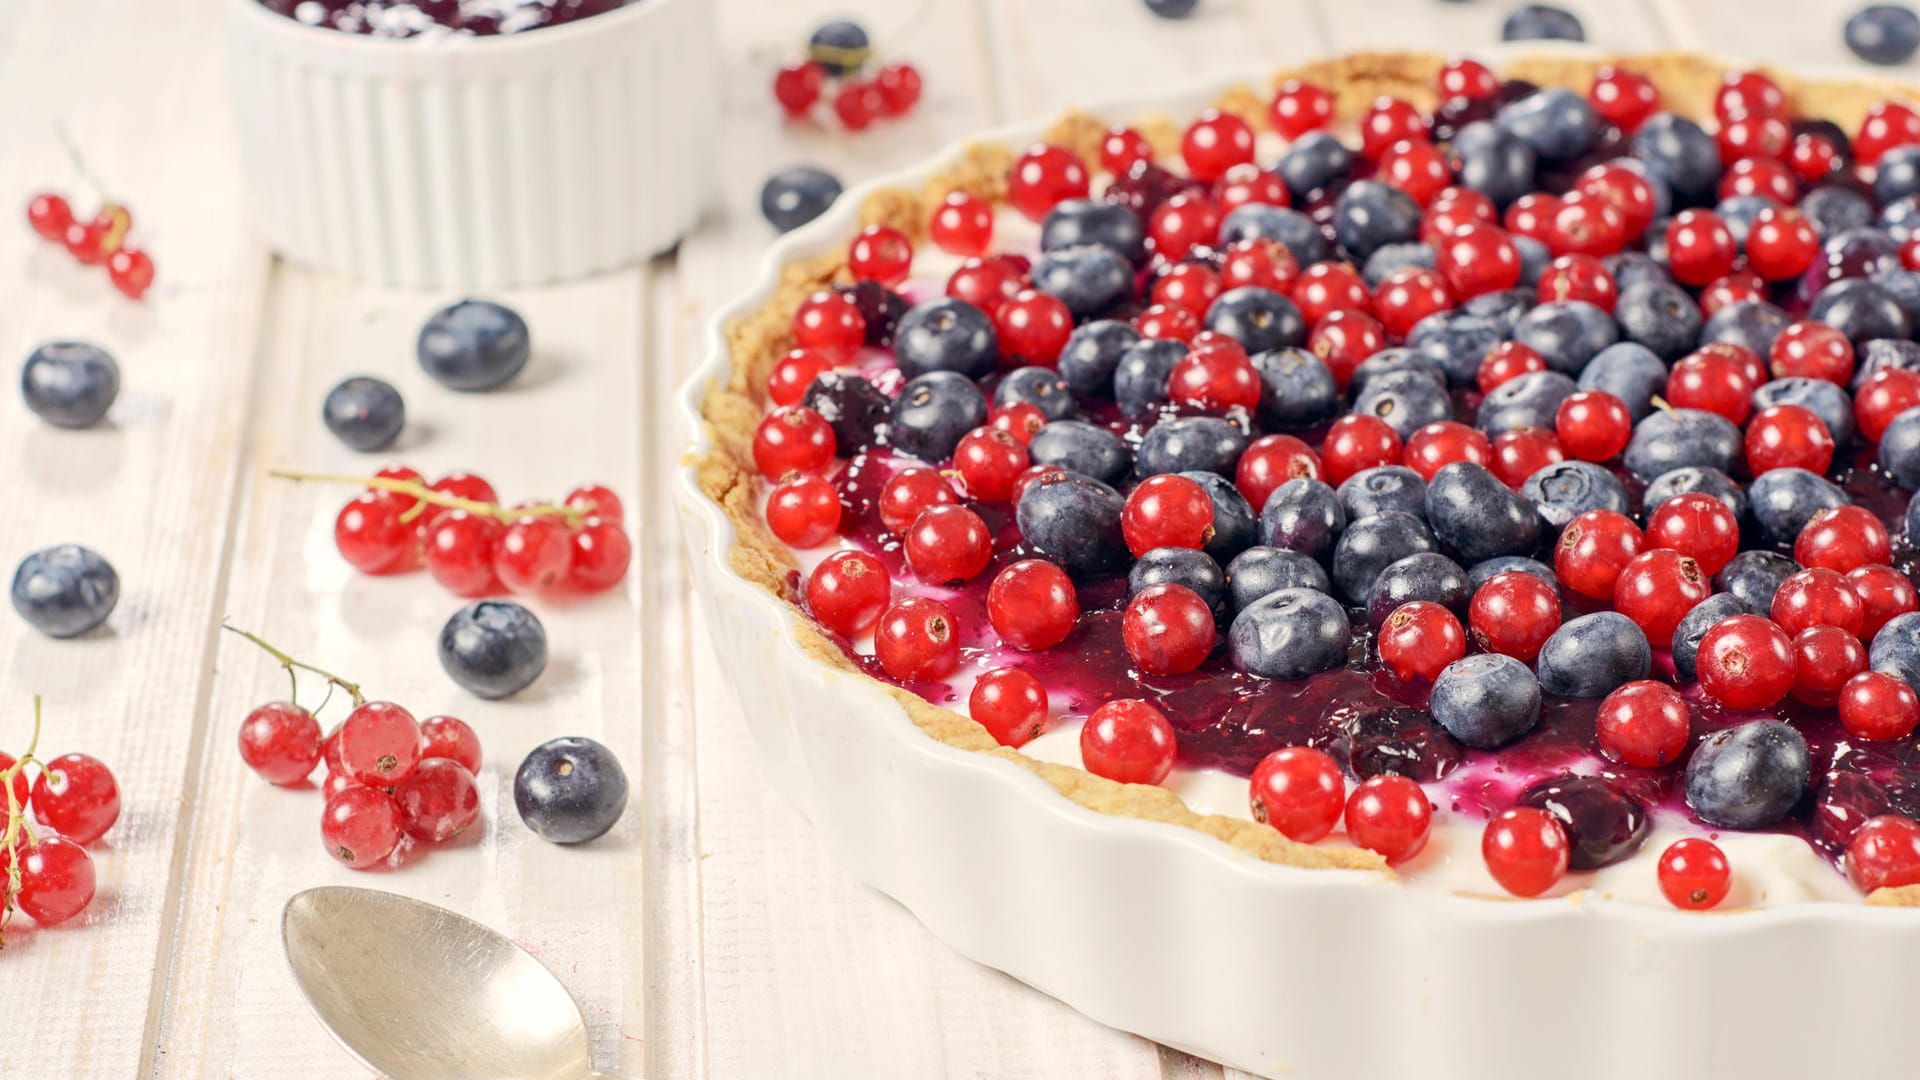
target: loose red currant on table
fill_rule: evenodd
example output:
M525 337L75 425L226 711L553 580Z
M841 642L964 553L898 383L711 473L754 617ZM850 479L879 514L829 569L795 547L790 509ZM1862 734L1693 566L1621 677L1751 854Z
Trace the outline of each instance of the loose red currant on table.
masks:
M1831 464L1835 444L1825 425L1816 414L1803 406L1783 404L1769 407L1754 416L1747 429L1745 440L1746 457L1751 470L1756 476L1774 468L1800 468L1823 475Z
M475 597L495 591L502 585L494 569L495 550L504 528L498 520L459 509L450 509L435 516L427 534L424 558L427 569L434 580L457 595Z
M1884 523L1874 513L1862 507L1849 505L1817 511L1802 529L1794 544L1794 559L1804 566L1848 573L1867 565L1888 563L1891 558L1891 537Z
M1536 291L1540 302L1584 301L1591 304L1612 315L1617 302L1617 286L1615 280L1599 260L1587 255L1569 254L1556 257L1541 277Z
M1155 209L1148 219L1147 235L1153 251L1166 260L1184 259L1197 245L1212 244L1217 239L1222 215L1216 204L1200 192L1182 192L1169 198Z
M1491 441L1492 470L1501 481L1517 491L1540 469L1566 460L1564 449L1552 431L1534 427L1519 427L1499 434Z
M479 788L470 771L457 762L443 758L427 758L422 760L411 775L395 787L392 797L400 810L402 828L409 836L426 843L443 844L455 838L478 820L480 808Z
M1535 349L1518 342L1501 342L1490 348L1481 361L1477 370L1476 381L1483 394L1490 393L1499 386L1519 376L1547 370L1544 359Z
M1290 480L1302 477L1319 480L1322 466L1318 457L1306 443L1293 436L1277 434L1264 436L1253 441L1239 459L1234 478L1235 486L1257 512L1276 489Z
M91 858L80 844L61 836L49 836L19 849L20 888L11 897L18 908L42 926L53 926L71 919L85 910L95 896L96 876Z
M924 510L906 532L904 546L908 564L922 581L932 584L947 584L969 580L985 570L993 555L992 536L984 521L973 511L964 507L943 505Z
M831 463L835 452L835 440L832 427L818 412L803 406L786 406L770 411L756 429L752 449L756 465L763 476L776 479L790 472L812 473Z
M850 293L831 290L822 290L811 295L796 308L791 327L795 343L798 347L818 349L830 356L841 358L849 357L865 343L866 321Z
M1276 131L1289 140L1296 139L1308 132L1325 127L1333 120L1333 99L1330 93L1315 84L1296 79L1287 79L1278 89L1269 109L1269 118Z
M1847 572L1848 580L1862 601L1862 617L1861 638L1868 641L1893 617L1920 609L1920 596L1906 575L1893 567L1882 564L1868 564Z
M1886 428L1899 413L1920 403L1920 373L1892 368L1885 368L1874 372L1865 379L1854 398L1854 413L1857 427L1862 437L1870 443L1878 443Z
M1779 702L1792 688L1796 674L1796 660L1789 637L1780 627L1760 616L1743 614L1728 617L1709 629L1698 647L1696 665L1699 682L1707 696L1732 710L1766 710Z
M240 755L247 765L270 783L282 786L293 786L304 782L320 759L322 734L319 724L307 710L286 702L274 702L255 708L243 722L238 737Z
M345 561L362 573L377 574L394 569L409 553L414 540L413 529L399 520L404 508L399 501L383 492L369 491L358 495L346 504L336 518L334 533L337 548Z
M354 786L342 789L328 798L322 813L321 832L324 844L335 859L350 868L364 870L371 869L386 861L400 844L403 833L400 807L385 791L366 786Z
M1684 616L1712 593L1710 578L1694 560L1676 551L1658 549L1640 552L1623 567L1616 581L1613 597L1615 610L1631 619L1645 634L1650 644L1657 648L1669 648L1675 630Z
M1676 215L1668 226L1667 237L1670 270L1675 278L1684 284L1700 286L1726 274L1733 268L1738 252L1733 236L1719 216L1708 210L1688 209Z
M985 202L963 191L949 193L932 215L928 228L929 237L945 253L962 256L982 256L990 250L994 223L992 208Z
M1083 765L1090 773L1123 783L1159 784L1170 773L1177 751L1174 729L1163 712L1149 703L1138 699L1120 699L1103 704L1089 716L1081 729L1080 742Z
M825 76L821 66L811 62L799 62L782 67L775 77L773 88L774 96L786 113L792 117L804 116L818 101L825 85Z
M986 258L969 258L953 271L948 280L945 291L948 296L972 304L990 317L996 315L1000 307L1022 291L1027 283L1027 275L1005 256L995 256Z
M905 681L940 679L950 674L958 667L960 657L959 630L950 609L941 602L926 597L906 597L896 602L881 615L875 634L875 654L882 668L892 677Z
M121 804L117 782L103 762L84 754L67 754L43 763L39 775L32 786L30 799L35 819L73 842L83 845L91 844L105 834L118 818Z
M1882 101L1870 106L1852 143L1854 157L1858 164L1866 166L1877 165L1880 159L1887 151L1897 147L1920 143L1920 114L1900 102Z
M1122 627L1123 644L1135 664L1145 672L1158 675L1182 674L1198 668L1212 651L1216 628L1212 613L1206 602L1194 591L1179 584L1163 583L1143 589L1131 598L1124 613Z
M1828 707L1835 704L1842 688L1851 678L1867 668L1868 652L1858 638L1837 626L1811 626L1793 637L1796 671L1792 695L1804 703L1819 707Z
M796 548L812 548L824 543L838 531L842 513L838 492L830 482L818 476L796 475L775 487L766 504L765 514L769 529L783 542Z
M1261 760L1252 773L1250 788L1250 808L1253 820L1269 825L1295 842L1312 843L1328 835L1341 818L1346 800L1345 779L1338 764L1326 753L1309 747L1291 746L1274 751Z
M1675 842L1663 852L1658 863L1657 876L1663 894L1673 906L1686 910L1706 910L1718 906L1731 890L1731 870L1724 853L1713 841L1691 836Z
M1771 615L1773 622L1790 636L1814 626L1836 626L1853 636L1858 634L1863 616L1861 602L1850 581L1838 571L1823 569L1805 569L1790 575L1780 584L1772 600Z
M1029 467L1030 459L1026 447L1013 433L996 427L983 427L967 433L956 446L953 462L971 497L982 501L1003 502L1011 499L1018 477Z
M1284 182L1277 175L1250 161L1236 164L1228 168L1220 177L1215 186L1214 201L1223 217L1243 205L1263 205L1286 207L1291 205L1291 195Z
M1598 599L1612 598L1621 571L1644 547L1644 538L1640 529L1628 518L1614 511L1601 509L1586 511L1574 517L1563 529L1555 551L1555 571L1562 584L1579 594Z
M1251 162L1254 157L1254 138L1252 129L1244 120L1233 114L1210 109L1201 114L1185 131L1182 142L1182 155L1191 176L1203 182L1212 183L1234 165Z
M124 246L110 254L107 261L109 280L116 290L131 299L140 299L151 286L154 279L155 270L152 258L142 251Z
M70 205L64 197L51 193L38 193L30 199L27 209L27 220L35 232L44 240L57 243L63 242L67 229L74 221L73 213Z
M1839 718L1847 733L1857 739L1887 741L1907 739L1920 725L1920 698L1904 679L1884 672L1857 670L1838 690L1837 699Z
M1396 142L1381 156L1377 174L1380 180L1402 191L1423 207L1427 206L1453 181L1452 173L1445 154L1423 139Z
M1489 467L1494 463L1492 445L1483 432L1456 421L1436 421L1417 430L1407 441L1402 457L1406 465L1428 481L1445 465L1464 461Z
M1384 329L1394 337L1405 338L1424 317L1452 308L1453 299L1444 280L1434 271L1416 267L1406 267L1388 274L1382 281L1374 297L1374 311ZM1475 269L1461 271L1471 278L1477 277L1483 270L1499 271L1498 255L1488 255L1476 264ZM1474 234L1476 245L1485 240L1485 234ZM1518 269L1517 256L1513 268Z
M1855 363L1854 351L1848 337L1824 323L1812 321L1800 321L1788 325L1776 338L1770 352L1771 372L1775 378L1809 377L1845 386L1851 381Z
M1017 668L999 668L984 673L976 681L969 695L969 715L986 729L1000 745L1017 748L1029 741L1044 728L1049 714L1048 696L1040 681L1030 673Z
M1401 680L1435 679L1446 666L1465 655L1465 635L1456 617L1442 605L1428 601L1412 601L1397 608L1389 615L1379 634L1378 645L1381 661Z
M1516 571L1508 571L1493 576L1475 592L1469 606L1469 624L1475 642L1486 651L1507 655L1524 662L1531 662L1561 623L1561 609L1558 595L1552 587L1535 575Z
M1151 161L1155 155L1151 143L1134 128L1121 126L1110 129L1103 138L1100 149L1101 164L1105 170L1117 177L1126 175L1134 164L1143 161Z
M854 638L875 624L890 599L892 584L883 565L874 555L858 551L837 551L827 556L809 575L805 593L807 607L814 617L830 630L848 638Z
M1810 266L1819 251L1820 241L1812 226L1797 209L1767 207L1757 215L1751 226L1746 247L1749 266L1764 279L1777 281L1798 277Z
M1570 843L1562 823L1547 811L1531 807L1517 807L1505 811L1489 823L1482 840L1483 859L1496 882L1509 893L1521 897L1536 897L1548 891L1564 877L1570 857Z
M1008 180L1008 201L1025 216L1034 221L1041 221L1054 206L1065 199L1086 197L1090 183L1085 167L1077 155L1057 146L1039 144L1025 151L1012 165Z
M107 259L110 253L107 249L109 226L98 218L91 222L76 221L68 225L63 242L70 255L82 265L89 266L99 265Z
M1661 767L1680 760L1689 742L1691 726L1689 710L1677 690L1666 684L1649 680L1626 683L1603 699L1596 717L1596 732L1600 748L1610 757L1628 765L1646 768Z
M1606 391L1582 390L1569 395L1558 407L1555 419L1555 431L1563 448L1575 459L1597 462L1610 460L1623 451L1632 434L1632 418L1624 403Z
M1385 329L1379 321L1360 310L1343 308L1328 312L1317 321L1308 335L1307 349L1328 367L1338 386L1344 388L1360 363L1385 348L1387 340Z
M1010 359L1020 362L1050 366L1057 361L1073 329L1072 315L1063 302L1052 294L1029 289L1019 292L1000 305L992 314L1001 351Z
M1371 296L1362 277L1349 264L1337 262L1320 262L1307 267L1301 272L1291 295L1308 325L1317 325L1333 311L1344 310L1366 313L1371 311Z
M885 101L878 87L870 82L849 79L843 82L832 103L835 114L849 131L859 132L865 129L885 112Z
M1588 99L1597 113L1608 122L1628 133L1636 131L1643 122L1660 109L1660 95L1652 81L1635 72L1612 65L1604 65L1596 71L1595 78L1588 92Z
M1402 862L1418 853L1424 846L1430 833L1432 809L1424 791L1414 781L1398 775L1384 774L1365 780L1354 789L1345 807L1346 835L1357 845L1380 854L1389 864Z
M1205 489L1198 482L1178 474L1169 473L1152 476L1140 483L1127 497L1121 517L1122 532L1128 546L1136 558L1151 550L1163 547L1202 549L1214 536L1213 504Z
M1663 501L1649 518L1645 534L1645 543L1652 548L1671 550L1692 558L1699 566L1701 572L1710 577L1720 571L1739 551L1740 538L1738 520L1730 508L1718 498L1701 492L1687 492Z
M501 534L493 552L493 570L507 589L516 592L534 592L555 588L567 577L572 564L573 538L564 524L556 517L544 515L528 515L511 522Z
M887 286L894 286L905 280L910 270L913 256L912 244L904 234L889 226L876 224L865 226L850 244L848 266L857 279L874 281Z
M1897 888L1920 884L1920 823L1904 816L1889 814L1869 819L1856 830L1847 846L1845 864L1849 879L1865 894L1883 888Z
M1319 452L1321 468L1326 482L1336 487L1353 474L1368 468L1397 463L1401 458L1402 444L1397 433L1380 418L1361 414L1348 414L1335 420L1329 427Z
M910 111L920 98L923 90L923 80L916 68L907 63L890 63L882 67L875 75L873 83L879 94L883 105L882 114L888 116L901 116Z
M1259 406L1264 384L1245 352L1236 344L1202 344L1194 348L1174 366L1169 378L1168 396L1176 404L1189 405L1208 412L1222 412L1235 407L1252 410Z
M464 722L451 716L436 716L421 722L422 744L422 759L445 758L455 761L474 774L478 774L482 759L481 745L476 733Z
M1392 146L1406 140L1426 140L1428 133L1426 119L1419 110L1406 101L1393 97L1383 96L1375 100L1362 117L1360 123L1362 156L1377 161Z
M1060 643L1072 632L1080 612L1076 591L1070 578L1059 566L1041 559L1028 559L1015 562L999 572L989 587L987 601L988 619L1004 643L1025 651L1045 650Z

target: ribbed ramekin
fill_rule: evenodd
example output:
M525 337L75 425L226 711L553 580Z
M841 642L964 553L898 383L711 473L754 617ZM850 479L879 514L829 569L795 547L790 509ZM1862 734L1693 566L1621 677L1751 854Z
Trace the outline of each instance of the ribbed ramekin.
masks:
M1913 911L1824 902L1703 916L1583 894L1556 900L1509 902L1406 888L1375 872L1303 869L1265 863L1195 830L1086 810L1017 764L945 745L923 733L881 684L807 656L794 629L799 613L731 568L736 529L686 467L676 489L699 601L771 784L800 809L848 872L906 905L940 940L1108 1024L1260 1075L1291 1080L1806 1080L1809 1076L1893 1080L1920 1069L1907 1027L1920 960L1920 916ZM882 186L916 187L961 150L850 192L819 220L776 243L751 292L721 311L707 337L708 358L682 392L682 416L696 434L689 459L709 451L701 404L732 367L724 326L759 309L777 290L783 265L845 244L865 196ZM1154 110L1190 116L1218 96L1221 87L1092 111L1112 121ZM1042 128L1032 125L980 135L1018 147L1035 140Z
M423 288L489 288L557 281L605 270L670 248L696 220L707 189L716 94L715 35L711 0L648 0L562 26L497 38L377 39L307 26L264 9L254 0L225 0L234 96L252 213L270 246L288 258L379 284Z

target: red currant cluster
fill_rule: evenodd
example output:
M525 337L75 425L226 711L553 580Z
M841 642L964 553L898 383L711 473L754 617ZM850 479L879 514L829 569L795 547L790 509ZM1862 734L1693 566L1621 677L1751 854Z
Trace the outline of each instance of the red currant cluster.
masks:
M387 701L367 701L356 683L291 657L249 632L226 626L273 656L287 672L297 698L297 671L310 672L350 695L354 707L343 722L323 737L315 714L291 701L263 703L246 716L239 733L240 756L257 774L277 786L303 787L319 762L325 762L321 835L329 854L348 868L363 870L403 864L415 844L448 844L480 819L480 797L476 777L481 763L481 745L472 727L453 717L437 716L418 723L407 709Z
M493 487L480 476L464 472L445 475L428 486L420 472L393 464L370 478L275 472L280 478L362 485L367 489L344 505L335 520L334 537L341 556L362 573L377 575L405 573L425 567L436 581L461 597L477 597L507 591L553 596L599 592L614 587L626 577L633 546L623 526L622 500L604 486L586 485L572 490L561 504L526 504L502 508Z
M95 897L96 873L86 847L103 837L119 817L122 802L116 780L105 764L89 755L74 753L43 761L33 754L40 735L40 700L35 697L35 730L26 752L18 759L0 751L0 852L4 852L4 866L0 878L0 941L8 919L17 908L42 926L58 925L82 913ZM28 767L37 768L37 776L29 777ZM36 832L33 821L47 832Z
M61 244L80 264L87 266L106 265L110 280L114 287L129 298L140 299L152 284L155 271L153 260L145 252L125 243L133 222L130 212L125 206L112 203L102 206L90 221L76 220L68 200L59 194L44 192L32 197L27 208L27 219L34 231L47 242Z
M829 74L828 67L810 58L783 66L774 79L773 94L788 118L802 119L811 115L816 105L829 94L832 111L846 131L862 132L879 119L903 117L917 105L922 93L922 78L914 66L900 61L881 66L870 79L861 78L857 69L837 77Z

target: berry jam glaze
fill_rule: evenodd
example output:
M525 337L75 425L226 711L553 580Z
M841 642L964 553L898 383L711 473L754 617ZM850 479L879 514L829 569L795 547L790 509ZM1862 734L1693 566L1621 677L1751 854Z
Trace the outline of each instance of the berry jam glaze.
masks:
M795 552L801 568L790 576L790 597L804 608L806 574L831 550L857 549L875 556L892 580L894 601L913 595L938 600L951 613L960 644L960 667L937 681L892 678L874 656L871 633L837 638L848 657L867 673L939 705L964 710L974 681L989 670L1014 669L1034 677L1046 693L1050 722L1022 751L1044 760L1080 766L1077 724L1107 701L1143 698L1170 719L1178 746L1177 765L1166 783L1198 811L1249 816L1247 776L1274 750L1299 745L1324 752L1346 773L1350 785L1391 773L1422 783L1436 808L1433 842L1404 867L1412 878L1465 882L1462 891L1494 890L1480 859L1480 835L1487 823L1516 806L1564 807L1573 850L1587 853L1549 896L1591 885L1661 903L1655 863L1664 849L1685 836L1710 836L1726 850L1735 880L1728 906L1853 896L1843 876L1819 866L1814 853L1838 864L1854 829L1870 818L1891 813L1920 818L1920 738L1868 741L1849 735L1831 706L1811 706L1791 696L1762 711L1735 711L1716 701L1661 648L1652 649L1650 678L1678 689L1689 710L1691 729L1686 748L1671 764L1651 769L1625 765L1603 752L1594 725L1602 700L1542 694L1537 725L1497 750L1465 746L1427 711L1431 683L1399 679L1383 665L1365 605L1348 607L1347 663L1298 679L1266 679L1238 669L1220 646L1196 669L1176 674L1149 674L1129 653L1122 629L1130 593L1126 567L1073 578L1080 616L1064 641L1030 652L1004 644L988 616L987 591L999 572L1018 561L1046 556L1023 537L1011 500L970 497L961 468L945 459L923 461L890 449L886 410L844 397L821 407L846 448L842 416L863 413L858 448L822 471L838 489L843 510L833 545ZM1297 467L1339 486L1325 443L1333 421L1358 415L1354 402L1386 380L1404 380L1421 360L1394 351L1402 339L1383 330L1380 341L1341 361L1339 396L1298 423L1277 422L1270 411L1166 401L1128 404L1126 393L1073 394L1051 418L1079 420L1115 435L1131 460L1159 423L1195 416L1222 416L1247 439L1284 433L1312 450ZM1127 177L1093 176L1091 197L1133 210L1140 220L1116 245L1173 237L1187 254L1174 262L1146 254L1122 300L1074 322L1135 319L1157 302L1175 308L1185 296L1209 329L1222 325L1216 305L1223 291L1249 282L1226 280L1244 250L1225 252L1169 228L1156 230L1157 210L1206 193L1172 158L1153 166L1133 164ZM1704 822L1688 804L1686 764L1708 736L1765 719L1782 719L1804 737L1812 767L1805 793L1784 818L1747 832ZM1819 393L1747 400L1764 382L1781 375L1782 355L1737 318L1698 322L1724 331L1672 346L1644 327L1648 322L1687 321L1631 287L1644 278L1694 304L1701 300L1650 259L1647 266L1607 259L1617 328L1637 322L1667 368L1689 355L1739 388L1738 399L1714 403L1743 408L1741 421L1779 404L1802 405L1824 425L1834 422ZM1863 378L1882 366L1897 369L1858 418L1848 398L1826 475L1850 503L1869 512L1892 535L1891 567L1909 581L1920 556L1906 538L1909 490L1881 467L1874 442L1893 415L1920 402L1920 377L1905 385L1906 367L1920 368L1901 342L1869 347L1870 330L1856 345ZM902 532L882 521L879 495L889 479L908 467L941 469L961 504L978 514L994 544L986 570L956 585L920 582L908 563ZM1382 302L1362 281L1337 204L1375 171L1356 151L1343 170L1292 201L1317 227L1297 244L1324 247L1328 262L1308 271L1288 264L1253 279L1293 298L1305 321L1295 342L1313 350L1315 325ZM1465 459L1494 467L1468 444L1491 388L1477 382L1486 372L1467 356L1464 372L1448 372L1442 406L1403 392L1394 403L1445 410L1461 438L1398 432L1381 445L1378 461L1412 466L1429 481L1449 462ZM1836 304L1810 281L1822 273L1845 282L1888 267L1873 263L1872 241L1850 237L1822 251L1804 275L1752 286L1792 319L1815 316L1845 323L1882 317L1869 303ZM1596 406L1607 431L1566 431L1569 466L1598 458L1597 471L1613 480L1636 526L1648 526L1648 478L1627 468L1617 400L1610 397ZM1592 189L1591 201L1615 196L1580 179L1589 167L1627 156L1633 140L1603 122L1586 151L1570 164L1541 164L1531 189L1558 198ZM1794 552L1797 528L1782 533L1775 517L1756 513L1745 494L1752 483L1735 429L1729 470L1738 483L1740 551ZM1583 328L1563 324L1533 327L1523 348L1542 359L1514 371L1539 383L1563 373L1584 376L1591 357L1567 357ZM994 213L994 249L1018 279L1030 275L1043 247L1031 208L1006 207ZM901 305L895 305L884 328L867 327L868 346L843 357L836 370L862 376L885 398L896 398L907 379L885 347ZM955 293L947 278L962 262L928 243L916 250L911 275L896 288L907 307ZM1540 503L1543 520L1532 543L1511 552L1553 567L1559 526L1580 510L1614 505L1603 500L1574 508ZM1534 416L1525 426L1552 440L1559 401L1501 395L1498 405ZM1000 387L1024 361L1001 358L998 367L968 372L990 403L1006 402ZM1612 609L1611 598L1595 599L1561 587L1563 622ZM1508 327L1526 323L1528 307L1550 298L1530 296L1517 310L1483 302L1470 309ZM1665 223L1644 222L1641 240L1603 254L1645 259L1644 247L1667 245ZM1256 161L1269 166L1290 148L1270 131L1255 139ZM1568 774L1597 779L1582 798L1553 802ZM1713 183L1699 193L1672 193L1675 209L1715 206ZM1868 198L1869 180L1853 178L1843 167L1827 187ZM1633 433L1668 406L1643 400L1633 404ZM1631 374L1580 381L1582 390L1613 390L1633 380ZM1453 207L1445 195L1431 199L1420 236ZM1651 527L1644 549L1682 550L1690 527L1682 523L1673 543L1655 543ZM1225 640L1235 607L1226 601L1215 612L1218 641ZM1484 218L1462 210L1454 226L1501 219L1490 205ZM1129 467L1114 485L1125 496L1140 480ZM1718 231L1702 242L1708 262L1720 259ZM1551 252L1577 251L1582 238L1552 239ZM1795 124L1845 146L1830 125ZM1532 88L1506 84L1502 101L1521 101ZM1476 872L1452 876L1441 864L1470 863ZM1844 392L1853 364L1826 384ZM1659 491L1664 499L1685 490L1718 491L1710 484ZM1192 348L1188 327L1173 351L1177 358ZM1700 352L1709 341L1757 344L1750 352L1720 344ZM1433 446L1441 456L1428 461L1414 448ZM1092 231L1109 226L1092 218L1076 227ZM1643 879L1622 887L1627 868ZM1036 433L1028 427L1018 434L1023 447ZM1332 368L1337 347L1321 352ZM1349 145L1359 142L1352 131L1339 132ZM1233 482L1231 463L1218 472ZM1455 613L1465 623L1464 598ZM1457 542L1438 549L1458 554Z
M349 33L386 38L412 38L450 35L481 36L510 35L572 22L623 7L629 0L259 0L269 10L307 25Z

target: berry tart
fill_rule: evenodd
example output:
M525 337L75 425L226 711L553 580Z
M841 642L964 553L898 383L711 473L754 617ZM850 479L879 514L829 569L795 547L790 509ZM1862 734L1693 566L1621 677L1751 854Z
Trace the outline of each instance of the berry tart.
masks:
M707 613L773 776L859 876L903 900L944 939L1110 1023L1259 1072L1335 1076L1697 1076L1704 1044L1724 1075L1882 1074L1896 1050L1849 1009L1779 995L1774 971L1822 967L1871 1003L1919 959L1920 889L1920 605L1910 576L1920 519L1920 147L1914 91L1673 55L1618 58L1555 52L1492 63L1413 54L1351 55L1210 95L1066 116L1048 128L979 140L914 176L872 186L777 248L775 276L724 319L716 356L684 399L699 429L682 490ZM1613 1052L1566 1053L1568 1013L1650 1036ZM1809 1033L1809 1050L1747 1046L1732 1033L1775 1020ZM1473 1040L1490 1007L1511 1022L1499 1048ZM1365 1017L1397 1016L1391 1040Z

